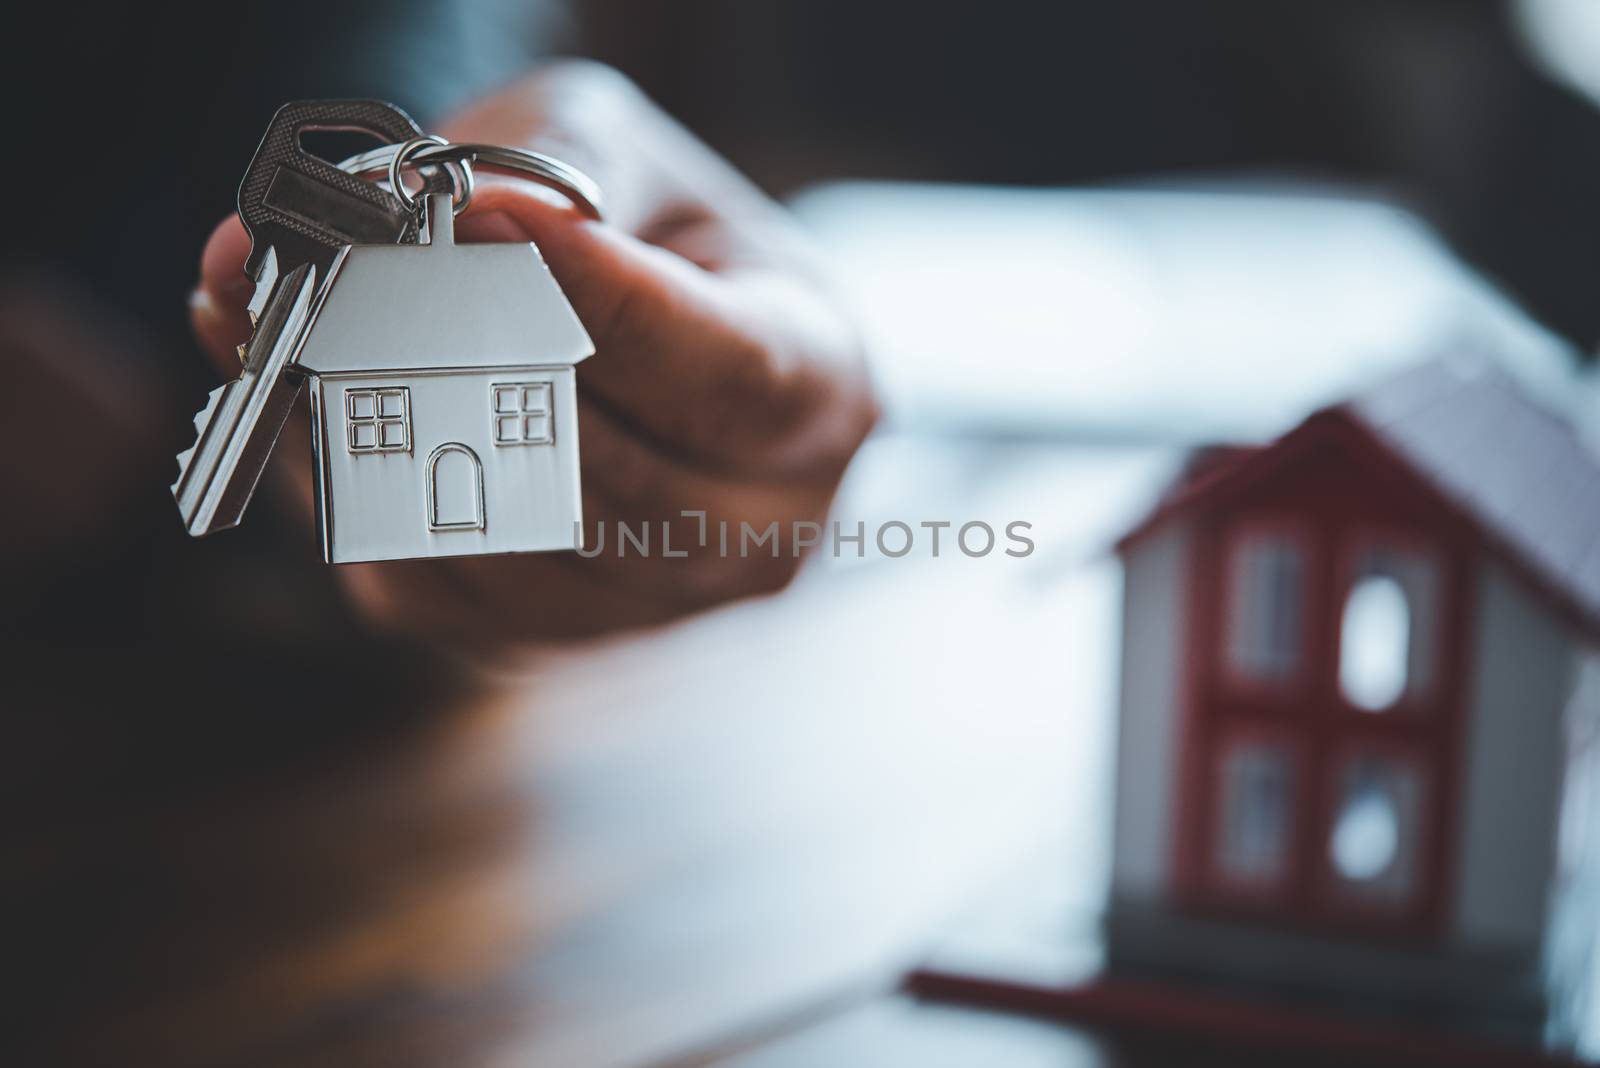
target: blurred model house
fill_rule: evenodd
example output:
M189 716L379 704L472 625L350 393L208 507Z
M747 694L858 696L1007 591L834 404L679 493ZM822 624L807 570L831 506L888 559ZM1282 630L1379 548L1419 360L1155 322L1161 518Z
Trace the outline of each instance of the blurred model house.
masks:
M1568 421L1535 403L1503 371L1431 361L1309 419L1268 447L1215 452L1194 466L1120 546L1127 572L1110 946L1119 963L1331 998L1491 1015L1518 1029L1545 1014L1544 975L1557 884L1598 870L1592 835L1582 831L1557 854L1564 781L1569 825L1600 793L1582 788L1599 747L1568 744L1595 731L1595 651L1600 648L1600 465Z

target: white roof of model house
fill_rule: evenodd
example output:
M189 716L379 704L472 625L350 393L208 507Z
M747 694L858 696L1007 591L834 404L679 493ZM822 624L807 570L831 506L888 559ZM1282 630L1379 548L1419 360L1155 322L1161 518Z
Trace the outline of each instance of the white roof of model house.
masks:
M1473 518L1488 537L1534 572L1547 586L1563 592L1590 622L1600 620L1600 463L1569 420L1535 401L1506 372L1489 365L1466 366L1435 360L1398 375L1350 402L1349 408L1384 443Z
M1342 431L1375 442L1390 459L1413 477L1419 489L1437 496L1494 553L1520 573L1566 617L1589 634L1600 636L1600 461L1569 419L1537 401L1507 373L1491 365L1436 359L1405 369L1344 403L1318 412L1269 447L1227 450L1221 458L1194 471L1171 490L1153 514L1122 540L1129 543L1176 513L1217 500L1263 476L1307 439Z
M296 365L313 373L574 365L594 352L592 342L532 243L455 244L449 212L433 222L433 239L430 244L357 246L350 249L336 270Z

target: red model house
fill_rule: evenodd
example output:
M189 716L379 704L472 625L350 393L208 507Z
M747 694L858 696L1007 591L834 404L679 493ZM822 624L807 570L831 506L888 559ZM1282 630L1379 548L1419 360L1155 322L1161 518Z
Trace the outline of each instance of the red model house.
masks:
M1219 452L1195 466L1119 547L1127 568L1110 947L1121 962L1333 997L1452 1009L1503 1017L1509 1030L1542 1018L1569 725L1596 722L1600 685L1578 685L1600 651L1600 463L1569 422L1533 401L1501 370L1434 361L1409 370L1351 402L1316 413L1269 447Z

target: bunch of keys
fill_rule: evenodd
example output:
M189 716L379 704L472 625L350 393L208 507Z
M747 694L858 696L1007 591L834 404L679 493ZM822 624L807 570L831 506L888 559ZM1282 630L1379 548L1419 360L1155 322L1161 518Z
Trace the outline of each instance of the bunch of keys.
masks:
M473 195L473 162L510 169L558 189L598 219L598 191L582 173L541 154L489 145L454 145L424 134L403 110L378 101L312 101L287 104L274 117L239 188L238 210L253 243L244 269L257 286L249 306L255 332L240 349L241 375L213 391L195 420L196 443L178 457L179 477L172 489L187 529L196 537L238 524L302 387L310 393L318 539L326 562L336 563L582 548L575 367L594 347L533 243L455 245L452 221ZM334 165L307 152L301 136L317 130L354 130L377 137L386 146ZM408 165L423 183L415 196L403 182ZM387 187L364 176L386 172Z

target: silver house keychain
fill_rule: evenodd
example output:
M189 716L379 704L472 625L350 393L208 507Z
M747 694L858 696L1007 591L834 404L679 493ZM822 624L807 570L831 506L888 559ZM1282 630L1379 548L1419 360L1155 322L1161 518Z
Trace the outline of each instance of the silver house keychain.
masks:
M219 391L197 419L198 445L179 459L182 470L174 491L191 533L202 534L237 522L283 418L302 382L310 394L318 534L325 561L341 563L582 548L575 366L594 351L588 336L532 242L456 245L452 218L471 200L473 160L517 171L560 189L595 218L598 195L585 177L544 155L494 146L450 145L437 138L415 137L346 161L324 187L302 196L289 221L304 221L332 255L297 257L287 278L283 261L268 264L268 297L258 277L257 333L245 347L242 378ZM328 236L351 230L339 178L386 169L398 220L420 217L415 227L391 224L371 244L352 240L328 250ZM425 175L423 192L413 199L401 181L408 163ZM448 175L455 195L437 191L439 175Z

